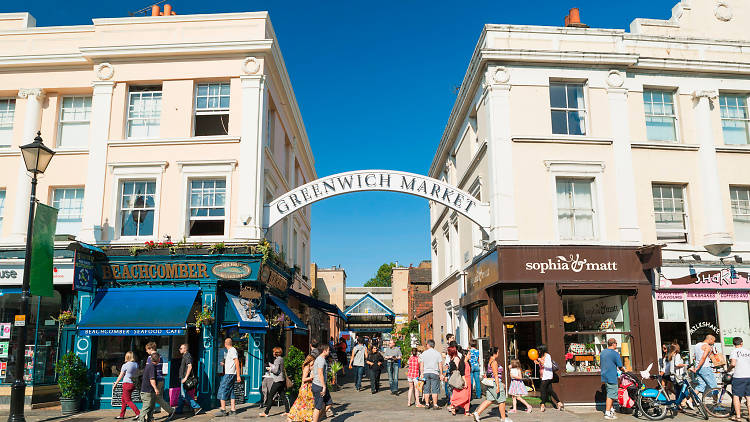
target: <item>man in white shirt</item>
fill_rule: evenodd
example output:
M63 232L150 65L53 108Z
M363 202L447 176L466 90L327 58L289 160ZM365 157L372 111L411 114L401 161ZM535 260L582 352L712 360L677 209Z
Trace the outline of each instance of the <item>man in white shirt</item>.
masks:
M742 397L745 397L749 412L750 410L750 350L743 349L743 339L740 337L734 337L733 342L734 348L731 352L729 357L731 366L734 370L732 382L733 402L735 410L735 415L741 415L741 407L740 402Z
M312 372L313 378L311 388L314 399L313 422L319 422L321 418L321 413L325 415L327 407L332 405L332 399L327 384L327 375L329 371L329 367L327 362L327 358L330 353L330 348L328 344L324 344L319 347L320 355L315 359Z
M426 350L419 356L420 367L420 371L424 379L424 383L423 392L425 404L425 408L430 408L430 403L429 398L432 397L432 405L434 409L441 409L438 405L438 395L440 388L440 382L441 364L443 359L440 353L434 349L435 345L435 341L431 339L427 341Z
M220 363L224 368L224 374L219 384L217 395L220 401L220 409L218 416L234 415L236 412L236 399L234 389L235 381L240 384L241 380L241 368L236 349L232 346L232 342L231 338L225 338L224 345L226 349L224 360ZM230 400L231 405L229 413L226 410L226 400Z
M364 344L364 338L358 336L357 340L357 344L352 350L349 365L349 370L354 368L355 374L355 388L357 391L361 391L361 383L364 370L365 360L367 357L367 349Z

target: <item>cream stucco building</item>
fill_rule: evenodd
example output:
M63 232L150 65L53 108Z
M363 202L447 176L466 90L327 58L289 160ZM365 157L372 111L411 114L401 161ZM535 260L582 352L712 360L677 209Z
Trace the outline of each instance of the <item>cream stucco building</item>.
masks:
M626 352L637 366L656 353L657 341L695 342L699 337L692 326L707 321L725 332L749 336L747 262L750 258L750 133L747 101L750 94L750 61L745 50L749 47L750 4L737 0L684 0L675 5L669 20L635 19L628 30L591 28L580 23L577 10L572 10L565 27L488 24L483 28L428 175L456 185L491 205L491 224L485 231L451 210L432 203L430 225L432 239L434 328L436 339L454 331L463 344L474 338L503 347L509 358L536 343L547 342L559 361L572 344L590 345L594 340L575 333L600 327L582 327L584 321L564 322L561 315L575 315L575 309L597 306L620 308L611 316L618 332L657 340L628 345ZM694 274L731 274L734 298L717 282L701 301L691 294L692 283L646 304L635 298L635 291L652 295L643 285L651 284L658 292ZM663 244L663 266L652 272L647 263L651 250L638 247ZM644 265L644 272L621 271L636 252ZM486 337L479 326L483 313L489 313L493 333ZM522 326L535 332L524 339L515 330ZM575 361L575 371L591 370L594 366ZM741 323L731 322L731 312L740 312ZM584 267L565 272L572 261ZM595 289L609 289L610 296L595 293ZM575 400L590 401L573 393L567 393ZM516 323L499 324L500 318Z

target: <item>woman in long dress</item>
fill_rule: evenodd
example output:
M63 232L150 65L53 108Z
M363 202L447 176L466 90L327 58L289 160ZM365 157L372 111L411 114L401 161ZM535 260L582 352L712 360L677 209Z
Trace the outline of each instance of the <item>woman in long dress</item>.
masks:
M310 422L313 420L314 400L313 394L311 388L313 377L312 370L315 359L308 354L302 366L302 384L299 390L298 396L288 414L287 422Z
M449 411L454 415L456 414L456 408L463 407L465 416L472 416L470 412L471 394L471 365L469 361L471 356L469 353L464 353L462 360L456 347L449 347L448 352L450 358L450 369L452 374L456 370L464 379L464 388L459 390L453 388L451 395Z

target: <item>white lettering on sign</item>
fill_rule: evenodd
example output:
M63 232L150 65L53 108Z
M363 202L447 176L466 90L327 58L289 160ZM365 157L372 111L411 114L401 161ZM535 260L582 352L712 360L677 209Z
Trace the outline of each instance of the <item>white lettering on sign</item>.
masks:
M270 227L286 216L303 207L323 199L343 194L362 191L389 191L403 193L423 197L455 210L482 227L489 227L489 204L480 202L470 194L453 186L432 178L411 173L385 170L361 170L336 174L313 181L290 191L282 195L266 205L264 227Z
M572 254L568 257L557 255L554 259L550 258L546 261L538 262L527 262L524 268L528 271L536 271L543 274L549 271L571 271L577 273L584 271L618 271L617 267L618 263L614 261L604 262L590 262L585 258L581 259L579 254Z

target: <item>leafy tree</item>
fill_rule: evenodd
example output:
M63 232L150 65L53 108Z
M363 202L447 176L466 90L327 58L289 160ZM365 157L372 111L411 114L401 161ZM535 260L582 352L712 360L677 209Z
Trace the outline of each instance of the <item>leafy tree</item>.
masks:
M368 280L364 285L364 287L391 287L391 280L392 270L396 265L394 262L382 264L378 269L374 277Z
M302 364L304 363L305 357L304 353L299 349L294 346L290 346L285 360L284 361L284 365L287 376L292 379L294 386L286 391L288 395L296 396L301 385L302 371Z

